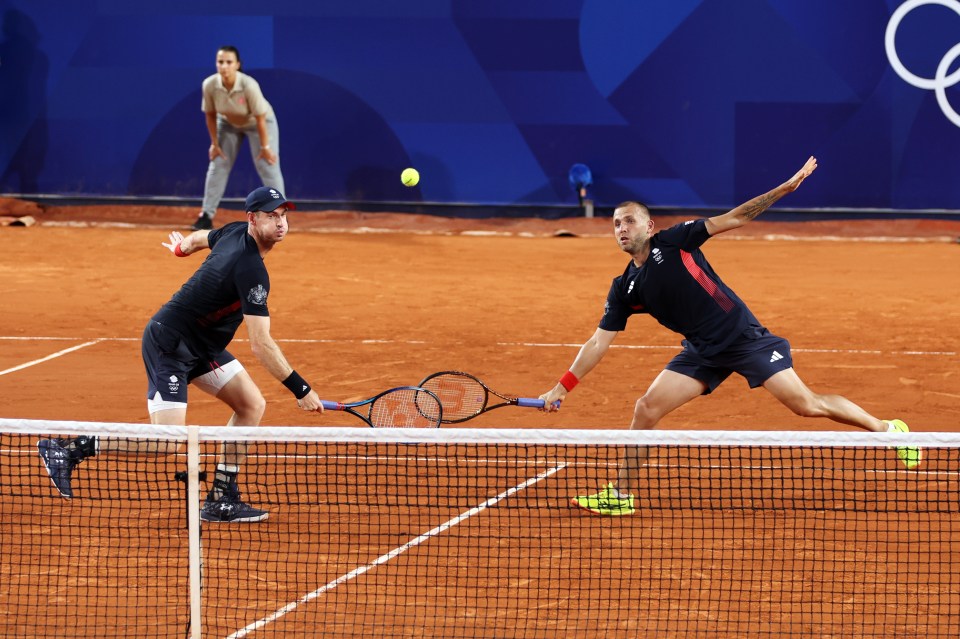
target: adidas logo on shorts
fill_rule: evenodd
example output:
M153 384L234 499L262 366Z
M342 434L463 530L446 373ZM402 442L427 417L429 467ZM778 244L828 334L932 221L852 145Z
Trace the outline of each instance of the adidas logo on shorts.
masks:
M769 361L772 363L777 361L781 359L783 359L783 355L776 351L773 351L772 355Z

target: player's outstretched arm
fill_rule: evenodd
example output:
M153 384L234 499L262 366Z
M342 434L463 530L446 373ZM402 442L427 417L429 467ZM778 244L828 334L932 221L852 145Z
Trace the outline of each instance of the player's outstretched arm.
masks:
M200 230L192 233L185 237L181 232L174 231L169 234L169 243L162 242L163 246L179 257L185 257L200 250L209 249L209 242L208 238L209 230Z
M553 412L559 409L559 404L573 387L602 360L618 333L598 328L592 337L583 344L569 370L564 374L553 388L538 398L544 400L544 406L541 410L548 412Z
M322 403L318 395L312 388L290 365L279 346L270 334L270 316L245 315L244 323L247 327L252 352L271 375L286 386L295 395L299 407L307 411L324 412Z
M811 155L801 169L785 182L768 192L756 197L721 215L706 219L707 229L711 236L741 227L755 218L781 198L797 189L800 185L817 167L817 159Z

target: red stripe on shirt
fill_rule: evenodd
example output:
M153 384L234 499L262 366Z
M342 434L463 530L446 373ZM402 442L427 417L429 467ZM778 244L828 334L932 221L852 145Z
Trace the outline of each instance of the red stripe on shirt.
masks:
M730 312L734 307L734 303L707 275L696 263L691 253L684 251L680 251L683 263L688 271L707 293L714 299L724 312Z
M197 319L198 324L205 327L212 325L227 315L241 309L241 302L238 300L231 304L205 316Z

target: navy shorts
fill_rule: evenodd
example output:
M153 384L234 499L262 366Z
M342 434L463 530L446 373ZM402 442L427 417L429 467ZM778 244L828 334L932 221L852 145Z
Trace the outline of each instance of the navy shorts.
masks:
M752 389L758 387L775 374L793 366L789 342L761 327L750 327L740 337L718 354L709 358L701 356L686 340L683 341L684 349L667 364L666 369L698 380L704 383L707 387L703 394L709 394L715 389L732 373L737 373L744 377Z
M214 358L202 357L195 353L180 333L151 319L144 331L142 341L142 354L147 376L148 384L147 399L151 400L187 404L187 385L192 381L236 359L228 351L224 350Z

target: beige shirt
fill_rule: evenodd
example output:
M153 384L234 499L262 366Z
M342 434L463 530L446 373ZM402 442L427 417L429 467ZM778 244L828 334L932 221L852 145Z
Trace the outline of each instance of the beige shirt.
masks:
M220 74L214 74L206 78L202 85L202 109L205 114L214 112L226 118L232 125L242 128L256 125L256 116L262 115L269 118L273 118L273 111L269 102L265 99L258 83L251 77L238 71L233 88L229 92L224 86Z

